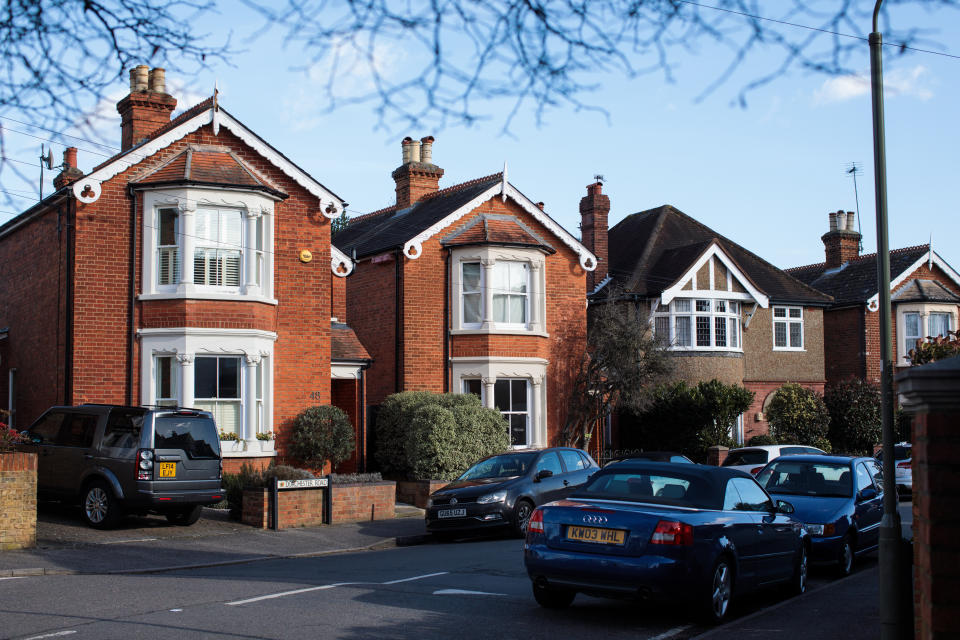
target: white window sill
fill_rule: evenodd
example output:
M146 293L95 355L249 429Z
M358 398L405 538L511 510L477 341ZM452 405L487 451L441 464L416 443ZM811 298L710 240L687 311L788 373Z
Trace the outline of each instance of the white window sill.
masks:
M247 302L257 302L272 305L278 305L278 299L260 295L249 295L240 293L218 292L201 292L195 291L190 293L166 292L145 293L138 296L138 300L146 301L155 300L187 299L194 300L217 300Z
M773 347L772 351L791 352L805 352L806 350L805 348L801 348L779 347Z
M550 337L546 331L538 330L532 330L520 328L493 328L489 329L472 328L468 329L454 329L450 331L451 335L524 335L544 337Z
M669 346L668 351L699 352L714 352L737 353L743 353L743 348L725 347L700 347L678 346Z
M245 451L222 451L222 458L250 458L277 457L277 451L262 451L258 448L253 449L249 449Z

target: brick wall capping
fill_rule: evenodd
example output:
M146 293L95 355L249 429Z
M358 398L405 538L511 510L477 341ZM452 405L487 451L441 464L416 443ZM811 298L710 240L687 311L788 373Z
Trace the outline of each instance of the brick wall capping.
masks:
M960 409L960 394L956 393L960 385L960 355L947 359L908 369L897 374L895 380L903 409L911 413L926 412L956 411Z

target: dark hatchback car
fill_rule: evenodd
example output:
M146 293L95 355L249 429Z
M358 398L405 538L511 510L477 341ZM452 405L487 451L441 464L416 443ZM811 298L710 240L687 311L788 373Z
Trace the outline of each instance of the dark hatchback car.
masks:
M883 490L882 473L878 463L873 457L820 456L783 457L772 460L757 476L757 480L773 497L791 501L795 509L794 517L802 522L810 536L812 561L835 563L842 575L851 573L855 558L878 547L879 529L883 511Z
M23 432L30 441L19 448L38 453L38 493L43 497L80 502L82 517L94 528L107 528L116 524L124 513L161 513L173 524L192 525L199 517L203 506L221 501L223 497L221 486L222 467L218 433L212 415L206 411L165 407L152 408L89 404L77 406L57 406L48 410Z
M476 463L450 484L432 494L428 502L425 516L427 530L439 536L498 527L511 527L519 535L523 535L531 513L536 506L562 498L585 483L598 468L596 462L586 453L578 449L558 447L540 450L517 450L488 457Z
M796 594L805 591L807 560L806 534L800 522L790 517L791 504L772 500L751 476L741 471L699 465L636 461L626 461L604 467L568 498L541 506L530 517L524 549L524 561L537 602L548 609L570 606L578 593L602 597L645 599L687 604L713 623L725 619L731 599L756 589L787 583Z

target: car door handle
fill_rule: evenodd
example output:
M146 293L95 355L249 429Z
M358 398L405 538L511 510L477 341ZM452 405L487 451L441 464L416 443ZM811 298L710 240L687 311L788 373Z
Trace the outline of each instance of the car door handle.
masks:
M93 459L94 456L91 454L84 454L84 458L87 459Z

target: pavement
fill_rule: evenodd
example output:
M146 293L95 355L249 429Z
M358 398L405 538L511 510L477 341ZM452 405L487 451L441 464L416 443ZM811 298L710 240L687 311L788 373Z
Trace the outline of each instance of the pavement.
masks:
M309 557L426 543L430 540L425 531L422 510L400 504L396 519L272 531L256 529L230 520L225 512L206 508L199 522L190 527L177 527L156 516L130 517L117 529L99 532L81 524L78 513L64 507L43 507L38 518L37 546L32 549L0 552L0 577L28 575L149 573L254 562L271 559ZM879 638L879 594L877 562L868 560L851 576L824 584L800 596L784 600L771 599L770 604L696 637L701 638L742 640L757 637L801 637L805 640L824 638Z

